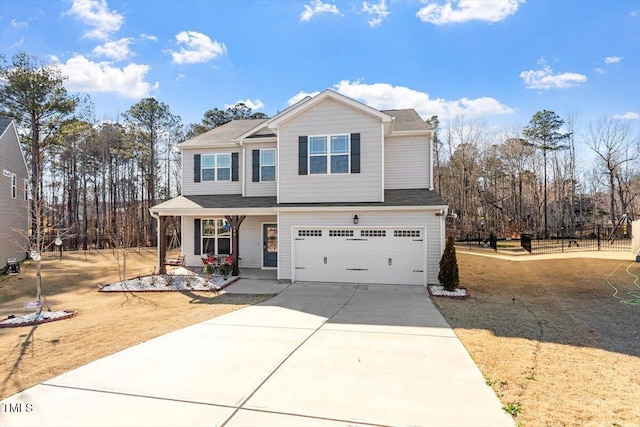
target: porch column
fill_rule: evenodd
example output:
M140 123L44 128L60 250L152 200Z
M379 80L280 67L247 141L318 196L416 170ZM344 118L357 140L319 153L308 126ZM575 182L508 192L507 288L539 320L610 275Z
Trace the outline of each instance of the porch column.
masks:
M242 215L242 216L235 215L233 216L225 216L225 218L229 224L231 228L232 234L232 246L233 250L232 257L233 255L232 276L239 276L239 232L240 226L246 216Z
M166 231L170 222L170 217L166 216L159 216L158 219L157 235L158 247L158 274L166 274L166 267L165 262L167 250Z

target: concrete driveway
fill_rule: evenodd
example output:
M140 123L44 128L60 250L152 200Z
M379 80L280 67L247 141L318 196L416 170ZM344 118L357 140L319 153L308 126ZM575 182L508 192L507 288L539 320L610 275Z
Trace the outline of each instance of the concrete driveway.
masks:
M165 335L96 361L7 398L0 409L0 426L285 426L514 426L514 420L501 409L501 404L451 329L431 302L424 287L411 286L349 285L318 283L297 283L287 287L276 298ZM247 287L273 286L264 281L243 284L241 279L237 286L238 292L247 292Z

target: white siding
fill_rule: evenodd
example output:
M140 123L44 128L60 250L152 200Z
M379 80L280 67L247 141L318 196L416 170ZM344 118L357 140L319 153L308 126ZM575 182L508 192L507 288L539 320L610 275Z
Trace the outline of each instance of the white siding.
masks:
M231 147L227 148L214 149L182 150L182 195L199 195L222 194L242 194L242 155L241 150L237 147ZM240 176L238 181L217 181L193 182L194 164L194 154L227 154L235 152L239 153L239 172Z
M240 228L240 268L244 267L249 268L262 268L262 263L263 248L262 239L262 223L277 223L277 216L250 216L244 220Z
M240 268L260 268L262 261L262 223L277 223L277 216L248 216L242 223L240 229ZM194 220L199 217L189 216L182 216L182 251L186 256L186 265L191 266L202 266L200 255L194 254Z
M277 189L276 186L276 181L270 182L253 182L252 177L252 168L253 164L252 159L252 150L268 148L276 149L276 143L274 143L246 144L245 157L245 162L246 166L245 171L245 197L276 196ZM276 172L278 166L276 160Z
M24 181L28 176L24 160L13 126L9 125L0 140L0 269L5 266L8 258L24 259L28 250L27 233L29 225L28 218L28 203L24 199ZM12 174L16 174L16 198L12 197ZM4 175L5 170L9 172L9 176Z
M290 121L281 125L279 132L279 203L382 201L382 125L380 120L343 104L332 100L325 100L311 109L296 116ZM298 136L337 134L350 134L360 132L361 172L353 174L325 175L298 175Z
M409 189L430 188L430 157L429 140L427 136L404 136L402 137L389 137L385 139L385 178L384 189Z
M278 230L279 236L279 279L290 280L291 276L292 237L291 232L293 226L353 226L353 215L358 213L359 219L358 226L387 227L391 224L398 227L406 227L417 226L426 228L426 245L427 283L436 284L442 250L442 231L441 222L443 217L435 215L438 210L412 211L358 211L355 207L353 211L329 212L281 212L279 216Z

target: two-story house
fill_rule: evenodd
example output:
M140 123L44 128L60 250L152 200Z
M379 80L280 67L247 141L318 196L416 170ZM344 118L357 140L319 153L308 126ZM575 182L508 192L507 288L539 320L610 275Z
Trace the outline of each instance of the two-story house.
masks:
M15 258L19 260L24 259L28 250L27 234L29 226L29 192L29 177L28 170L20 144L14 120L10 118L0 117L0 170L2 174L0 178L0 268L4 267L8 259Z
M437 283L438 265L444 246L444 214L447 206L433 189L432 130L413 109L380 111L330 90L325 91L313 97L307 97L271 118L233 121L178 145L182 153L182 195L153 207L150 212L159 219L160 234L168 216L182 217L182 249L188 265L201 265L201 254L238 254L240 268L276 269L280 280L398 284L418 284ZM159 263L161 270L165 250L159 249Z

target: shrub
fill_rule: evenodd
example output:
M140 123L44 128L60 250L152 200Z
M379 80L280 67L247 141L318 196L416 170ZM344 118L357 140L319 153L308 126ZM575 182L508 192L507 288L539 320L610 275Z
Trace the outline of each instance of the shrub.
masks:
M438 279L443 288L448 291L454 291L459 285L459 275L453 236L449 236L447 240L444 252L440 261Z

